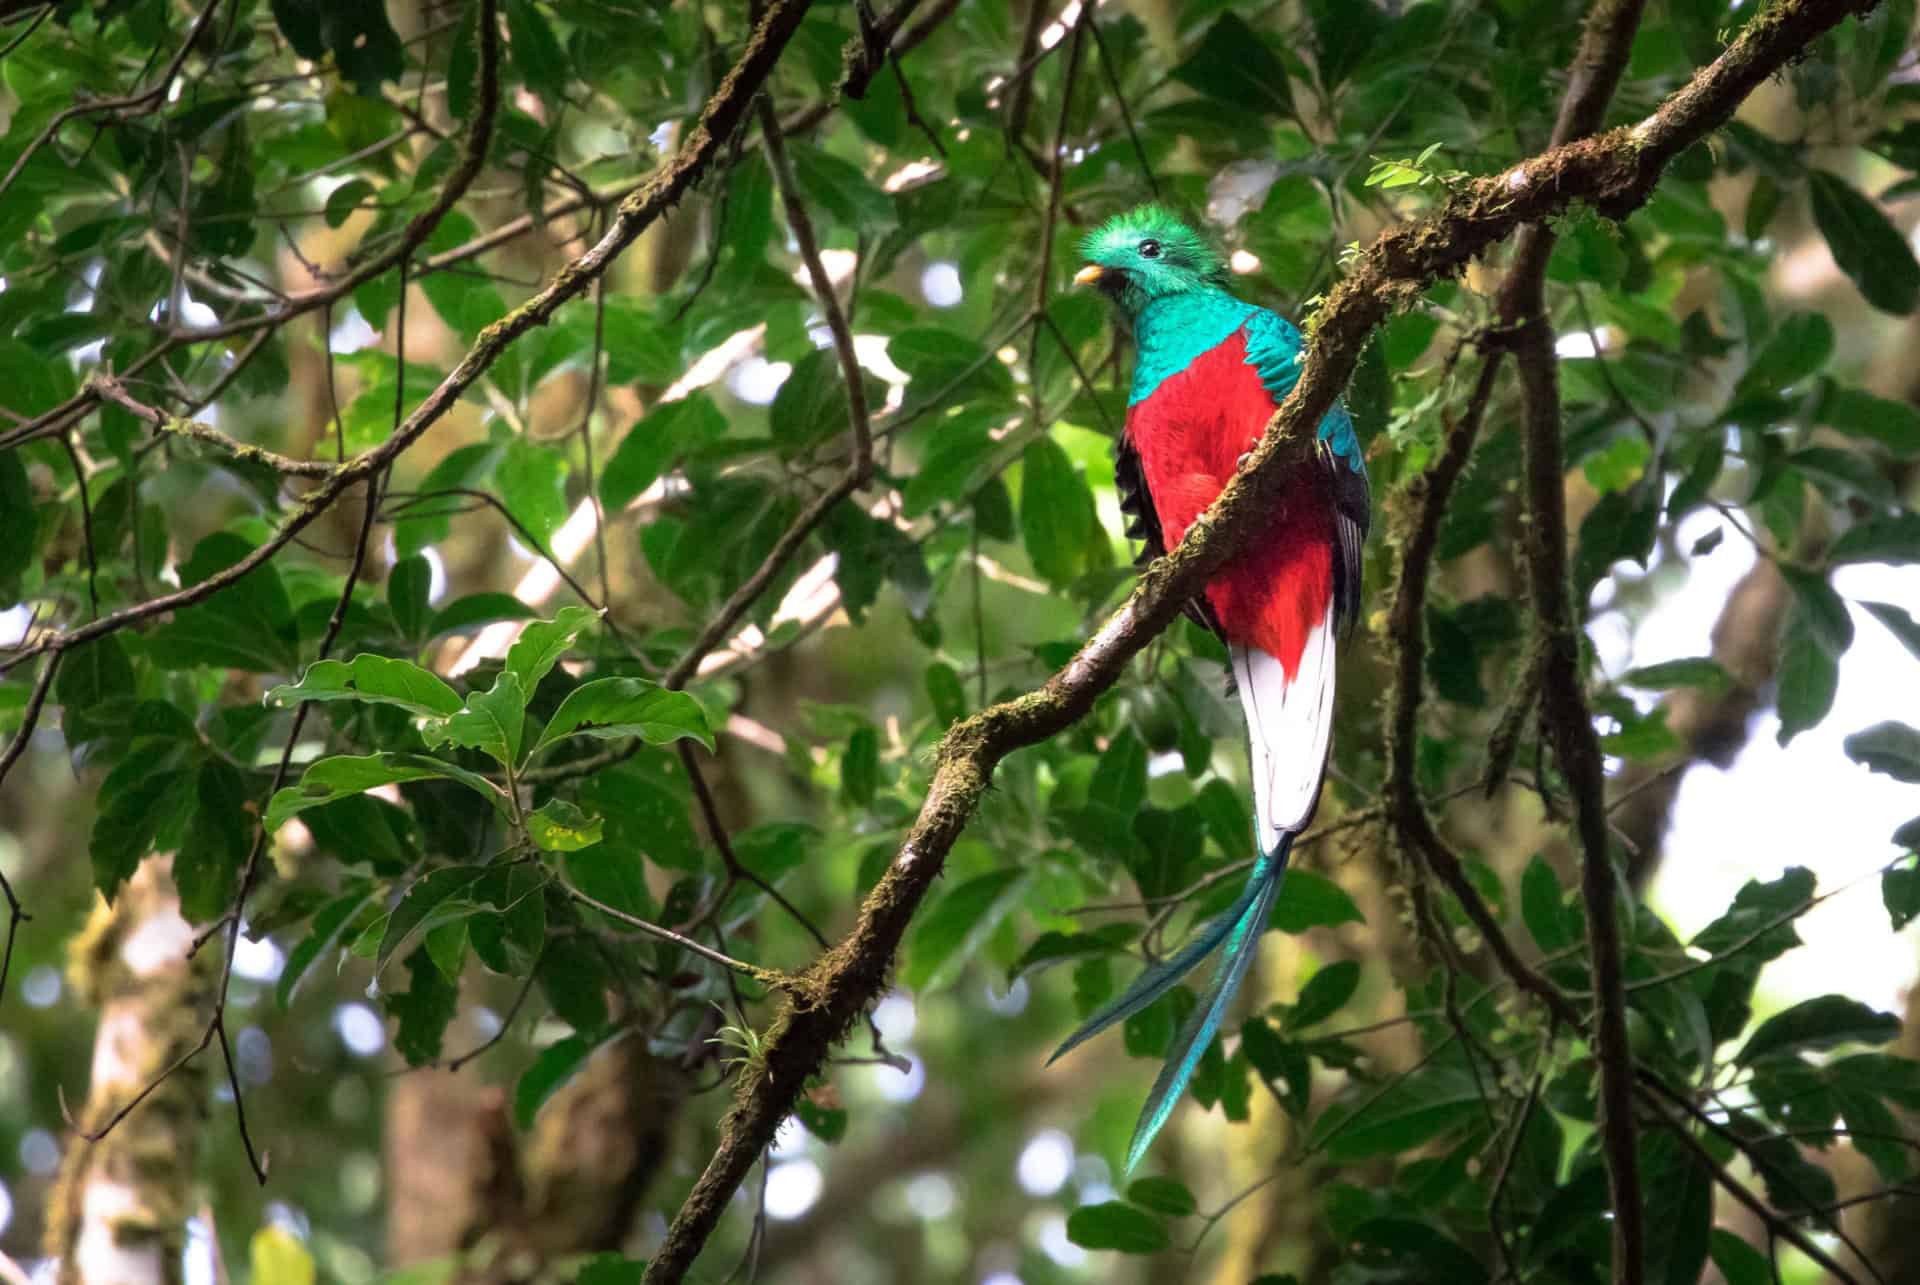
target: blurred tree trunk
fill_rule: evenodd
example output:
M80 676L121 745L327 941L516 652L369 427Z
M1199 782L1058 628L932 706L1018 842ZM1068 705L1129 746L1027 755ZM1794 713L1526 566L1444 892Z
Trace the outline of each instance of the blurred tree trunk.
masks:
M678 1072L650 1055L639 1032L603 1048L546 1104L529 1133L517 1133L509 1118L506 1091L480 1081L474 1073L427 1070L401 1075L387 1096L386 1167L392 1195L388 1207L388 1256L396 1267L444 1258L459 1259L454 1281L495 1283L531 1280L549 1272L558 1258L621 1249L629 1237L640 1202L665 1160L682 1087Z
M69 980L80 998L100 1011L87 1095L49 1198L45 1251L59 1262L60 1285L171 1285L182 1280L186 1221L197 1205L193 1195L214 1059L203 1055L172 1073L142 1104L98 1141L88 1141L161 1074L199 1044L219 969L218 948L210 947L188 960L194 930L181 916L167 856L157 855L144 861L110 907L101 901L69 948Z

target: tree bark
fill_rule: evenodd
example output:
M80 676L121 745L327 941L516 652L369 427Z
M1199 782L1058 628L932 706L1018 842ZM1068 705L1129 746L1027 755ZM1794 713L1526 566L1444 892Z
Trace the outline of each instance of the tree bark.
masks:
M110 908L101 901L69 948L69 978L80 999L100 1009L89 1088L50 1197L45 1249L58 1263L60 1285L174 1285L182 1280L186 1221L197 1205L193 1194L213 1063L197 1057L166 1078L125 1118L113 1123L135 1096L201 1043L218 970L218 954L207 950L188 960L194 929L182 918L170 875L171 856L156 855L144 861ZM98 1142L88 1139L114 1123Z

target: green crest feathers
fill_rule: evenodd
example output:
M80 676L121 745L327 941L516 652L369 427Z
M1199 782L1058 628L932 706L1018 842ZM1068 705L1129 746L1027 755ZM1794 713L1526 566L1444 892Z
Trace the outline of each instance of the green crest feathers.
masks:
M1215 281L1225 278L1226 261L1210 241L1165 207L1157 204L1145 204L1113 216L1087 235L1082 242L1082 256L1091 262L1102 262L1119 252L1132 249L1142 238L1153 238L1161 244L1164 262L1206 280Z

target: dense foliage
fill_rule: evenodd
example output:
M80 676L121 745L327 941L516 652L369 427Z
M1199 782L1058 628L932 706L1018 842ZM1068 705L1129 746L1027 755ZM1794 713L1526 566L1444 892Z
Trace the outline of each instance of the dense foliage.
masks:
M173 1117L171 1254L197 1211L233 1273L361 1282L425 1262L485 1279L633 1279L718 1145L729 1095L754 1093L765 1044L902 848L951 724L1041 685L1120 602L1134 574L1113 485L1128 351L1100 298L1071 289L1078 237L1098 218L1150 198L1198 216L1232 255L1237 289L1307 327L1362 245L1547 146L1585 0L1004 5L975 0L814 5L661 220L621 230L751 43L742 8L616 0L2 2L0 72L0 609L0 873L10 882L0 1106L15 1258L57 1254L94 1130L128 1104L87 1100L92 1008L113 1000L100 945L144 864L169 876L202 970L155 1049L190 1052L189 1109ZM1603 1281L1611 1226L1592 1046L1489 952L1479 908L1584 1016L1593 1001L1573 795L1537 709L1542 631L1525 587L1524 409L1501 346L1498 252L1413 298L1369 342L1348 391L1380 509L1360 627L1345 653L1331 784L1275 914L1258 984L1203 1064L1189 1104L1133 1182L1117 1171L1134 1112L1192 996L1181 989L1063 1064L1038 1067L1051 1043L1234 894L1252 847L1240 730L1215 639L1181 620L1073 727L1002 762L893 964L896 993L810 1085L766 1175L805 1166L825 1193L803 1220L773 1225L736 1203L695 1278L923 1280ZM1848 601L1837 568L1920 561L1914 215L1920 142L1912 3L1896 0L1826 34L1620 222L1573 203L1548 261L1577 608L1644 618L1704 559L1750 544L1775 600L1681 657L1610 671L1587 645L1582 676L1618 804L1658 797L1772 706L1783 743L1823 722L1856 627L1891 630L1920 665L1920 601ZM1828 895L1792 851L1752 852L1753 881L1688 941L1637 899L1659 863L1663 812L1615 841L1649 1281L1816 1279L1809 1247L1860 1281L1902 1238L1870 1219L1915 1176L1920 1036L1847 994L1769 1004L1764 967L1799 945L1794 921ZM1642 118L1767 9L1755 0L1674 0L1643 15L1607 123ZM1418 639L1389 617L1434 464L1467 416L1480 436L1440 518ZM1391 816L1387 713L1414 703L1413 787L1467 876L1443 887ZM1873 850L1892 933L1920 915L1920 823ZM1920 730L1896 721L1846 730L1859 770L1920 783ZM465 1129L491 1140L486 1167L408 1144ZM427 1094L449 1114L403 1135L401 1098ZM458 1223L437 1245L409 1238L428 1204ZM365 1058L373 1004L397 1066ZM566 301L523 309L565 263ZM1409 644L1427 648L1408 691L1392 665ZM425 1205L408 1166L445 1169Z

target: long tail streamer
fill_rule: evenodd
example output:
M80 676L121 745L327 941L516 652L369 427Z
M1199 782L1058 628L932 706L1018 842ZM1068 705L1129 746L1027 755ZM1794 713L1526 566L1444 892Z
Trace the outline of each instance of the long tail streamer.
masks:
M1285 832L1273 851L1258 858L1242 893L1226 911L1206 924L1177 953L1143 971L1125 992L1090 1018L1054 1051L1049 1063L1100 1032L1146 1008L1175 985L1217 949L1225 947L1214 976L1175 1041L1143 1109L1128 1151L1127 1170L1133 1170L1179 1101L1248 970L1282 882L1293 835Z

